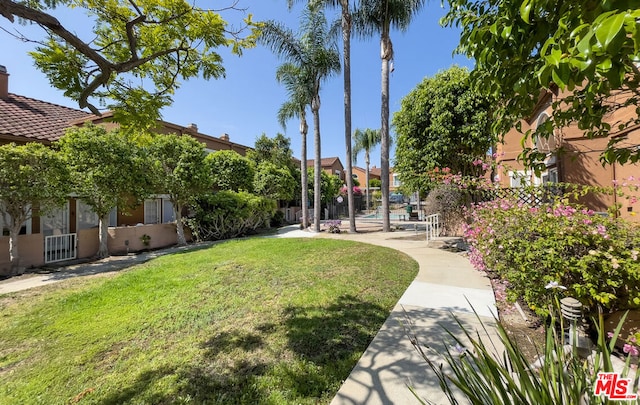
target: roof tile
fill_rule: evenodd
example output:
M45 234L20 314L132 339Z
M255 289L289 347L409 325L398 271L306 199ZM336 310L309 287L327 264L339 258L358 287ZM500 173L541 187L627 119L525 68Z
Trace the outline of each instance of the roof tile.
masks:
M65 133L66 128L70 127L72 121L92 117L90 113L10 93L8 97L0 100L0 135L21 137L27 140L56 141Z

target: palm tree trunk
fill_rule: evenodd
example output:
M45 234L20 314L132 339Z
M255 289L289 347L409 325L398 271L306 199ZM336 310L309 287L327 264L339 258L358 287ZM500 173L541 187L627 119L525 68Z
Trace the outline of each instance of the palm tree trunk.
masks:
M307 155L307 138L308 126L306 120L306 115L303 110L300 115L301 123L300 121L301 144L301 186L302 190L301 194L302 212L302 229L306 230L309 224L308 211L309 204L308 199L308 178Z
M320 125L319 109L320 107L320 100L318 95L316 95L313 100L312 104L312 108L314 124L314 147L315 151L314 170L314 232L320 232L321 196L321 148Z
M370 181L370 158L369 151L367 148L365 151L365 157L366 171L365 175L366 187L366 209L369 210L370 208L370 185L369 187Z
M381 178L382 208L383 232L391 232L389 212L389 147L390 146L389 137L389 65L392 54L391 42L388 36L383 33L381 37L381 57L382 61L381 78Z
M348 200L349 224L350 233L356 233L355 210L355 203L353 191L352 147L351 130L352 123L351 120L351 85L350 62L350 46L351 24L351 16L349 12L349 4L348 0L341 0L342 12L343 45L344 93L345 136L346 152L346 183Z

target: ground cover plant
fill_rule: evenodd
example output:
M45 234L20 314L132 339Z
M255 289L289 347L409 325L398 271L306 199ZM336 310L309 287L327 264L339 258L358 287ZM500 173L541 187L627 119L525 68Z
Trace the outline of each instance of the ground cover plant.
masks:
M164 256L142 265L112 275L72 280L46 287L0 297L0 403L41 403L45 404L84 403L116 404L131 403L218 403L223 404L328 403L332 398L417 272L418 265L407 256L393 250L352 242L322 239L280 239L254 238L214 244L210 248Z

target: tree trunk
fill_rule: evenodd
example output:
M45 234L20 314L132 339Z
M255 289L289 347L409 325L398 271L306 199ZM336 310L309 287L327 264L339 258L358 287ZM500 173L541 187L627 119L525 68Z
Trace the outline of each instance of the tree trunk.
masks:
M365 148L365 160L366 170L365 174L366 188L366 209L369 210L370 208L370 191L369 187L370 177L370 159L369 150Z
M392 55L391 42L387 35L381 35L381 58L382 60L381 79L381 176L382 210L383 228L383 232L391 232L389 210L389 146L390 148L389 133L389 65Z
M183 246L187 245L185 237L182 219L182 206L179 204L172 204L174 211L174 216L176 220L177 244L179 246Z
M314 170L314 232L320 232L321 197L321 147L320 124L319 110L320 104L319 96L317 95L313 98L312 107L314 126L314 147L315 151Z
M302 214L302 229L306 230L309 224L308 211L309 204L308 199L308 178L307 155L307 137L308 127L306 119L306 114L302 110L301 115L300 131L301 135L301 186L302 190L301 192Z
M19 275L23 273L23 270L20 266L20 262L18 246L18 237L22 223L14 220L10 227L9 234L9 255L11 268L9 276Z
M99 247L97 255L98 258L104 258L109 256L108 245L107 243L108 239L108 229L109 213L101 216L99 223Z
M351 24L351 16L349 12L349 4L348 0L341 0L342 12L343 45L344 93L345 136L346 152L346 183L348 200L349 222L350 233L356 233L355 210L355 203L353 191L352 146L351 131L352 122L351 118L351 85L350 62L350 46Z

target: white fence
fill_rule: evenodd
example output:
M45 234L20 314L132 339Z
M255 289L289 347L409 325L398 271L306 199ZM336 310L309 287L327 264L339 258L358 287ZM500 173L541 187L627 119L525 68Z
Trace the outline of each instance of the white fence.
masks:
M427 242L439 236L440 232L439 218L439 214L433 214L425 217L426 224L426 240Z
M67 260L75 259L77 256L77 234L75 233L70 234L47 236L45 238L45 247L44 251L45 257L45 263L50 263Z

